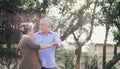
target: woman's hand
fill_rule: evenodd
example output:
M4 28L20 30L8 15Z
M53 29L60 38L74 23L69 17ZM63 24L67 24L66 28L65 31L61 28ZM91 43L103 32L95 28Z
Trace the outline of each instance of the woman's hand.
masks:
M53 42L52 44L46 45L42 45L41 43L40 48L40 49L44 49L54 47L52 46L60 47L58 43L59 42Z
M21 56L22 56L22 52L20 51L18 51L18 55Z
M57 45L57 42L55 42L49 45L48 44L48 48L50 48Z

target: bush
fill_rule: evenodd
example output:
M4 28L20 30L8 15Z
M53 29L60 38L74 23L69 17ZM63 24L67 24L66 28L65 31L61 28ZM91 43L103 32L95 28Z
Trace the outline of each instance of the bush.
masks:
M1 69L5 68L10 69L11 65L13 65L13 68L11 69L17 69L18 61L18 59L16 53L16 48L8 48L4 46L6 45L1 45L0 48L0 69Z
M110 69L118 69L115 65Z
M74 53L71 51L69 51L63 48L59 48L61 49L57 49L56 54L56 62L58 63L57 66L58 69L74 69L73 66L74 68L73 61L74 57Z

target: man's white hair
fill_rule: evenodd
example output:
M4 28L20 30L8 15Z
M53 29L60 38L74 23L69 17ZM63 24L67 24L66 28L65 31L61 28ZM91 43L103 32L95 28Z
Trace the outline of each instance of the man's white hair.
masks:
M48 18L43 18L39 21L44 21L44 23L46 23L50 28L52 25L52 20Z

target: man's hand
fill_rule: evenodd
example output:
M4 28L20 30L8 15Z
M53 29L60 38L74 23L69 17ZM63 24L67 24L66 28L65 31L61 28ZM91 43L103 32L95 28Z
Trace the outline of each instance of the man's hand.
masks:
M57 43L59 42L53 42L52 44L48 45L47 49L48 48L50 48L54 46L59 47L61 46Z
M61 46L57 43L59 42L54 42L53 45L54 46L60 47Z

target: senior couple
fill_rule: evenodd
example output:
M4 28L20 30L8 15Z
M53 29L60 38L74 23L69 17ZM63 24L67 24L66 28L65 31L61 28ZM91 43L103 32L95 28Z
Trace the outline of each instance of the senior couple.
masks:
M42 18L40 21L39 28L40 26L40 31L34 34L33 31L33 26L32 26L28 24L30 23L21 25L20 29L22 33L22 37L19 42L18 47L17 53L22 56L19 66L19 69L56 69L55 58L55 52L56 48L62 47L61 46L61 41L57 34L55 32L51 31L51 29L52 21L48 18Z

